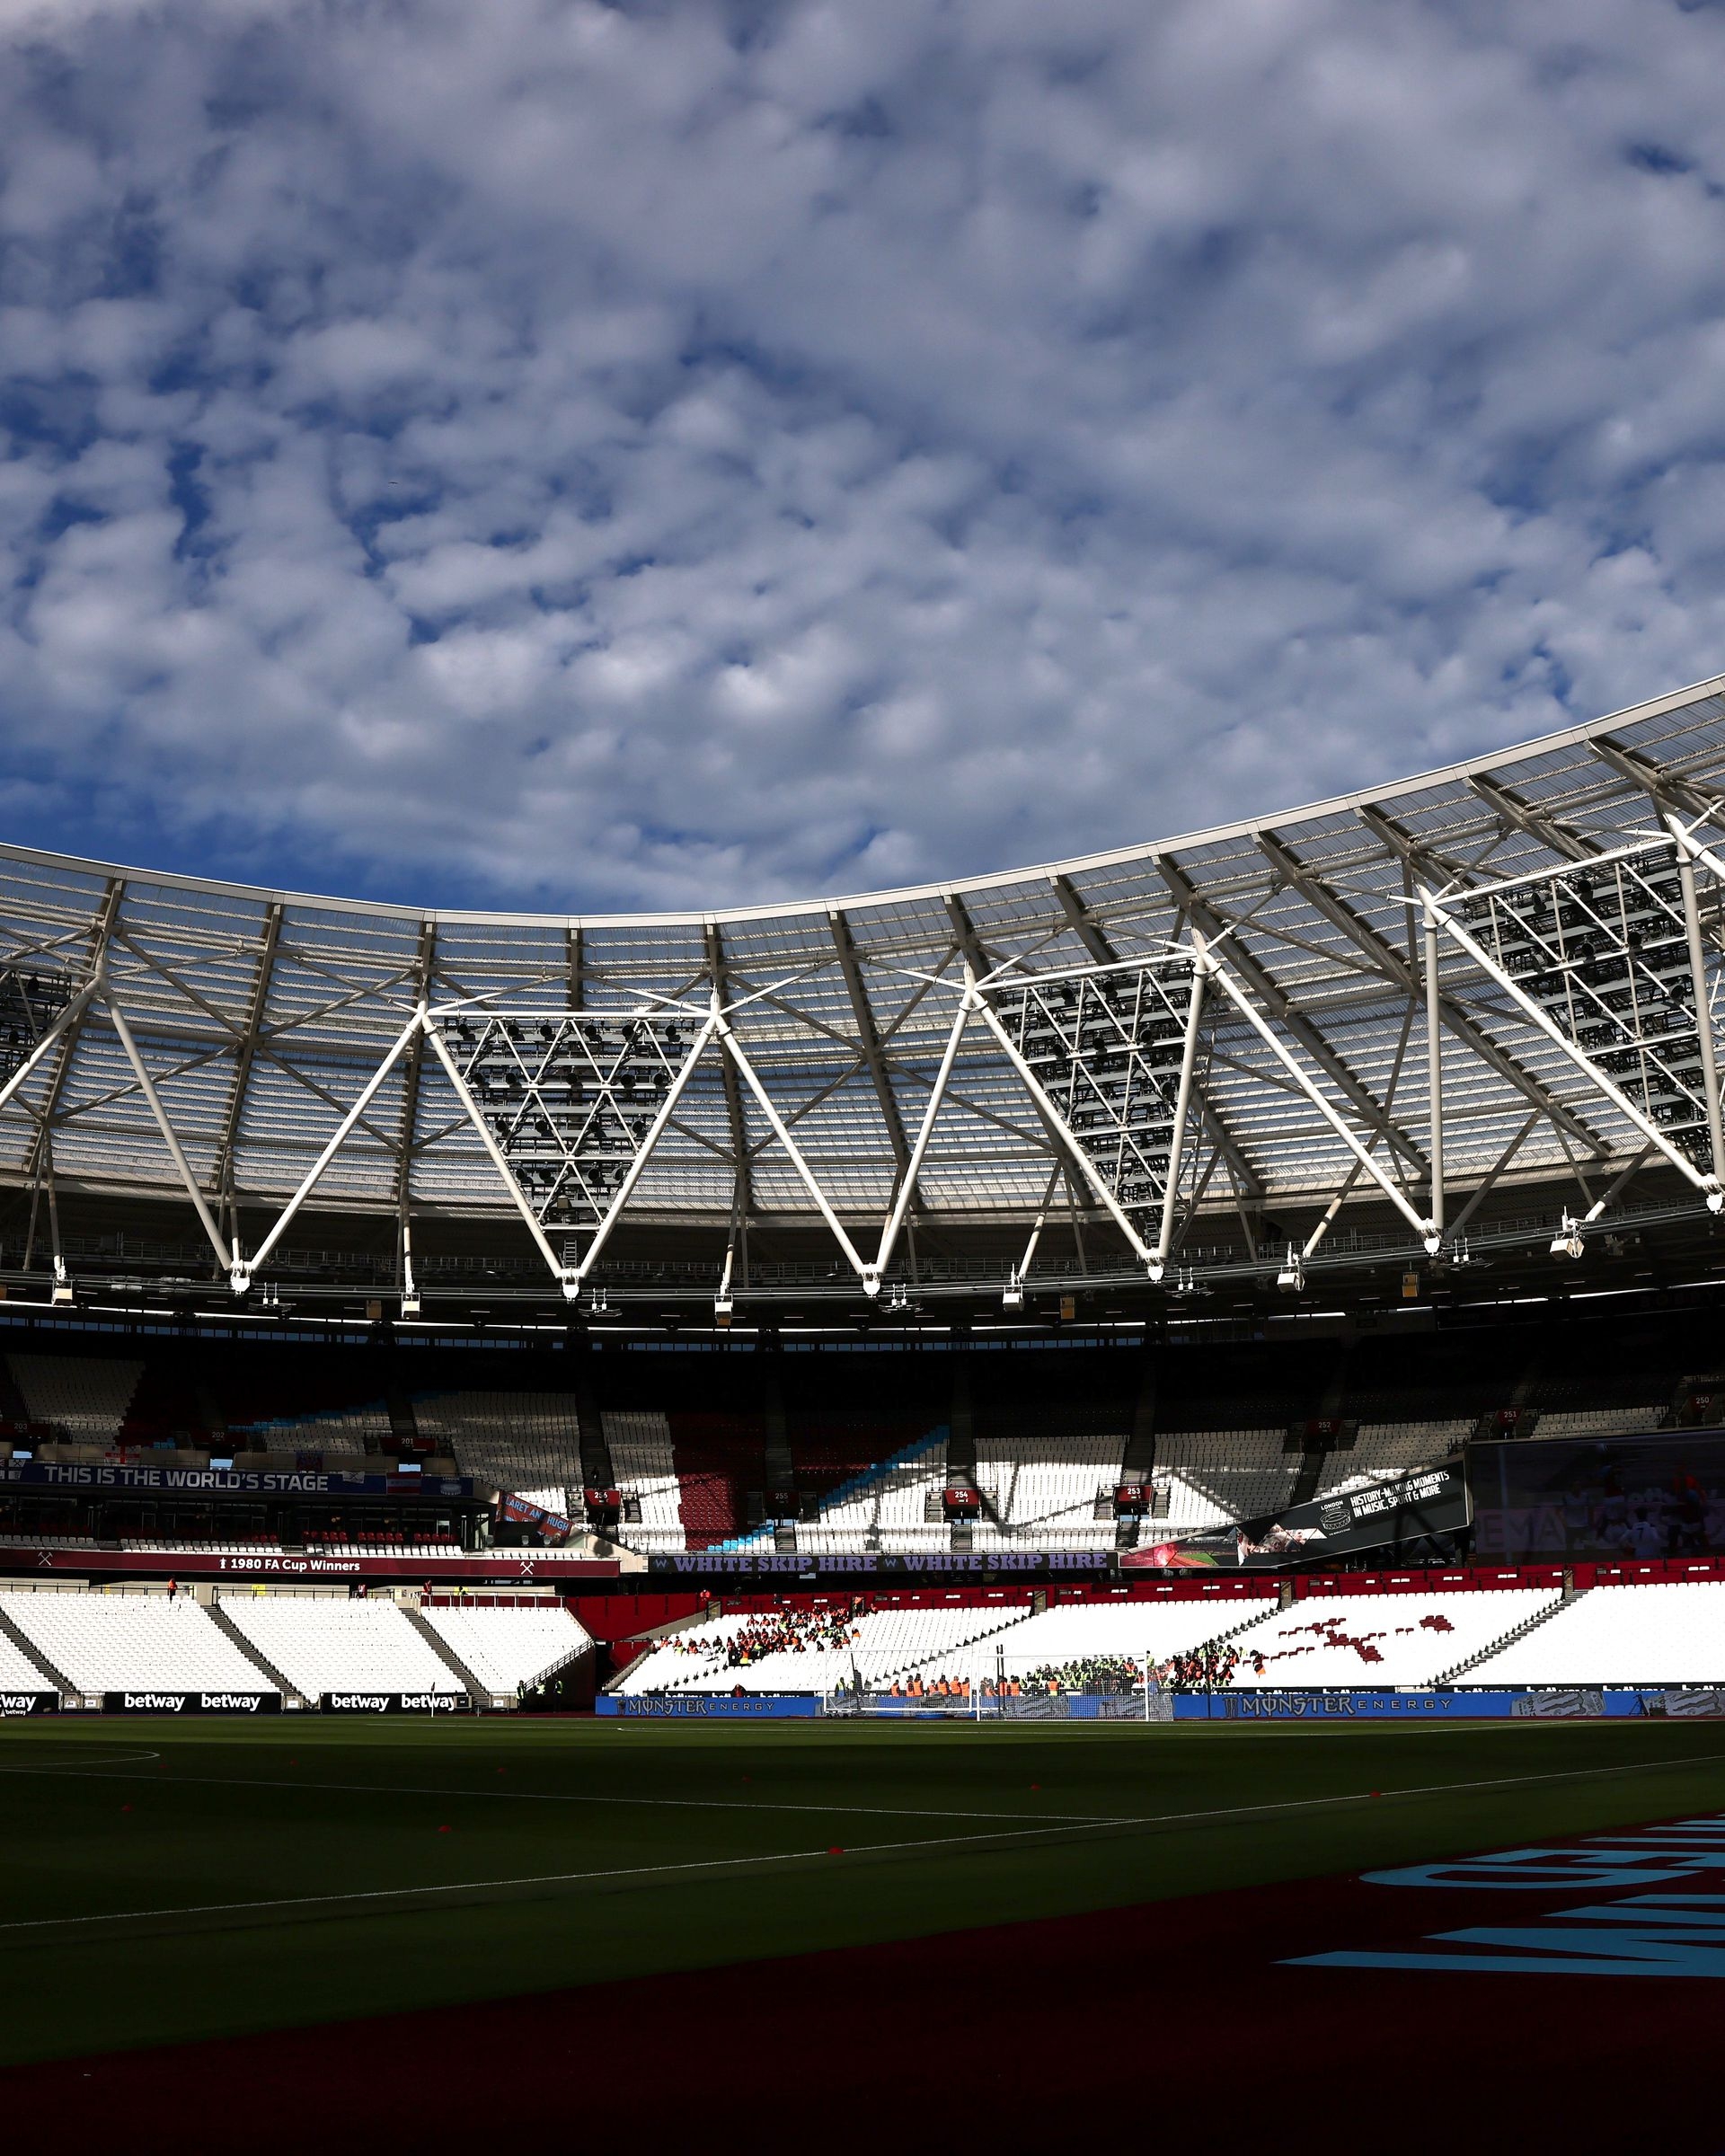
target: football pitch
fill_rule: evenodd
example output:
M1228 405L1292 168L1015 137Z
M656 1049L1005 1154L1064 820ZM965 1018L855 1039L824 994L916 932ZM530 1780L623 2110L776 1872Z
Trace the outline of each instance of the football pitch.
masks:
M303 1719L248 1722L58 1718L1 1726L0 2065L102 2054L603 1986L632 1979L1142 1906L1725 1811L1725 1731L1700 1723L1511 1723L1468 1727L733 1725L491 1718L461 1723Z

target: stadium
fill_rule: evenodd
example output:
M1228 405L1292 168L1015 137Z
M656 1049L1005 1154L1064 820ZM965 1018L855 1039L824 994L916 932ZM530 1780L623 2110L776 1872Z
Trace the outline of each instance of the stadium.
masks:
M244 2105L255 2146L297 2142L306 2086L337 2090L356 2136L490 2124L522 2085L559 2089L597 2130L640 2128L641 2032L677 2065L651 2115L667 2139L772 2090L771 2146L817 2105L820 2146L865 2146L901 2105L918 2146L1006 2105L1005 2146L1069 2126L1073 2043L1101 2124L1213 2119L1234 2050L1284 2088L1347 2031L1355 2103L1405 2109L1407 2046L1466 2026L1497 2133L1603 2146L1632 2131L1635 2104L1580 2077L1548 1979L1588 1977L1623 2042L1659 2048L1683 1979L1718 1974L1717 1856L1725 1787L1725 1164L1719 1005L1725 927L1725 679L1491 757L1272 817L951 886L704 915L574 918L411 911L114 868L13 846L0 852L0 1674L9 1878L5 2102L19 2125L183 2139L188 2087ZM1445 2146L1466 2117L1441 2103L1396 2129L1409 2147ZM1669 2095L1673 2129L1706 2131L1699 2074Z

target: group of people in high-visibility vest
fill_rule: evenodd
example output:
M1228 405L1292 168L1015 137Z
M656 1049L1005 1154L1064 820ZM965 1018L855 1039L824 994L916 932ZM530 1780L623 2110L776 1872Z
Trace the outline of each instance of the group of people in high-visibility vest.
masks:
M952 1677L936 1676L925 1681L914 1672L907 1682L893 1681L889 1696L898 1698L933 1697L967 1699L971 1696L971 1683L968 1676ZM985 1678L976 1688L982 1697L1021 1696L1022 1688L1018 1678L1007 1677L998 1681Z

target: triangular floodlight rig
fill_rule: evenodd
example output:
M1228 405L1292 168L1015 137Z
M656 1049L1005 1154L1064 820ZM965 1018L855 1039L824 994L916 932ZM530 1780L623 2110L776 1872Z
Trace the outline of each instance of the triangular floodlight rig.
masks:
M632 1011L508 1013L469 1007L425 1014L427 1038L566 1299L575 1300L667 1128L700 1057L723 1025L717 1010L646 1006ZM573 1263L552 1244L551 1233L587 1233L586 1247Z
M1026 1088L1048 1129L1154 1282L1164 1276L1175 1233L1181 1169L1198 1089L1196 1069L1207 1005L1217 994L1258 1034L1297 1089L1327 1121L1356 1161L1432 1250L1438 1245L1433 1217L1419 1212L1235 980L1221 950L1195 936L1151 957L1044 973L1002 971L979 980L968 969L960 1005L871 1275L877 1286L897 1241L966 1028L979 1017ZM1039 1214L1025 1257L1008 1282L1007 1307L1022 1307L1024 1278L1043 1223Z
M466 1112L568 1301L576 1299L648 1165L703 1055L715 1044L734 1065L854 1269L866 1280L868 1270L730 1025L728 1010L714 994L705 1008L662 1003L629 1011L510 1013L468 1009L427 1014L427 1034ZM551 1233L587 1233L587 1243L575 1261L552 1245Z
M1673 818L1668 837L1480 888L1419 895L1429 920L1509 997L1522 1013L1703 1197L1713 1213L1725 1208L1725 1135L1722 1132L1712 976L1719 970L1720 887L1725 884L1725 863ZM1695 871L1699 865L1708 878L1705 927ZM1575 1226L1576 1235L1605 1208L1603 1198Z
M1208 968L1201 951L1176 950L1147 959L1026 976L993 977L976 991L978 1005L993 1035L1084 1177L1153 1279L1161 1278L1171 1246Z

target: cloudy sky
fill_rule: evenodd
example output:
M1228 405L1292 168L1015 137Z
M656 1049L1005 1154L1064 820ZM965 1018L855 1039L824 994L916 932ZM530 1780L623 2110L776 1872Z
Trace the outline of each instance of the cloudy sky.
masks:
M1725 667L1725 11L1660 0L0 0L0 835L125 861L429 902L662 907L841 892L1048 859L1306 800L1597 714Z

